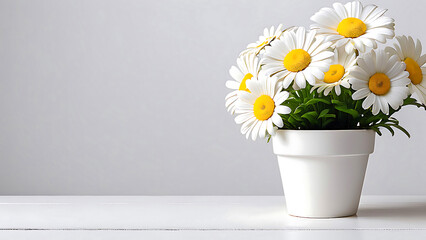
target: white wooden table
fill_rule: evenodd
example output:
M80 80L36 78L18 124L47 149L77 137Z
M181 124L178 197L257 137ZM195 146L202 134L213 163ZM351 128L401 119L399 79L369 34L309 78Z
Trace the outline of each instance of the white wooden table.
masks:
M189 240L198 239L242 239L246 240L257 239L346 239L426 239L426 196L367 196L362 198L359 212L356 216L336 219L310 219L287 216L283 197L271 196L251 196L231 197L213 196L209 197L181 196L160 197L156 196L141 197L127 196L99 196L95 197L79 196L8 197L4 196L0 198L0 239L184 239Z

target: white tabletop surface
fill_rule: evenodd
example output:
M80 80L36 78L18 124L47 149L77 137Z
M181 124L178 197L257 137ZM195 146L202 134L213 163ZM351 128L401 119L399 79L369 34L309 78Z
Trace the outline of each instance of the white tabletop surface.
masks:
M133 196L41 196L37 197L31 196L14 197L4 196L0 198L0 239L48 239L52 237L56 239L213 239L340 239L426 239L426 196L362 196L360 208L356 216L333 219L310 219L287 216L283 197L273 196L236 196L232 197L214 196L170 196L166 197L154 196L137 197Z

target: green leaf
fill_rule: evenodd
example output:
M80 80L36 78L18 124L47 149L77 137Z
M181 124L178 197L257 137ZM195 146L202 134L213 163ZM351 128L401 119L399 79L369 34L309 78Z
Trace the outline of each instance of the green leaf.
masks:
M334 121L335 120L331 118L329 119L328 119L322 122L322 126L321 126L324 130L327 126L328 125Z
M300 113L302 110L302 108L298 107L298 109L297 107L293 113L296 114Z
M296 126L300 125L299 121L298 121L292 116L290 116L288 120L288 122L294 126Z
M379 121L380 120L384 117L380 115L380 114L378 115L374 115L370 117L366 120L365 121L366 124L368 124Z
M338 100L334 99L332 99L331 102L336 105L344 105L346 104Z
M392 117L388 119L388 121L393 123L397 125L399 125L399 122L396 118Z
M322 110L318 117L319 118L321 118L325 116L329 111L329 109L326 109Z
M380 128L375 127L371 127L371 129L372 129L380 136L382 136L382 134L380 130L378 129Z
M411 105L415 106L419 108L423 107L426 111L426 105L420 103L415 99L410 96L411 97L406 98L404 101L402 106L406 106Z
M292 117L297 121L303 121L303 119L301 118L302 117L296 114L291 114Z
M336 115L334 114L327 114L323 117L326 118L336 118Z
M346 88L342 87L344 88L341 88L342 92L343 93L349 96L352 96L352 93L350 89Z
M399 125L390 125L398 129L407 135L408 139L409 138L411 137L409 133L406 129Z
M315 111L312 111L308 112L302 115L301 117L306 119L312 124L316 124L317 122L318 113Z
M416 99L409 97L405 99L404 98L403 105L408 105L416 102Z
M360 115L359 114L356 110L352 109L348 109L345 105L340 105L342 106L335 106L336 110L349 114L354 118L356 118Z
M321 102L329 105L331 103L328 100L320 98L315 98L311 99L304 104L307 106Z
M394 131L389 125L385 124L378 124L377 126L383 127L386 128L390 133L391 131L391 135L394 136L395 132Z

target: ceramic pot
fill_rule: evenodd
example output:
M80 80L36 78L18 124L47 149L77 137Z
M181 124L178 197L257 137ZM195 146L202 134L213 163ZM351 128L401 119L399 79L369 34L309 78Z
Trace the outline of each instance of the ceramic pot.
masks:
M277 156L281 175L288 214L295 216L313 218L328 218L350 216L356 214L358 207L368 160L369 155L374 151L375 131L361 129L359 130L278 130L276 134L272 139L274 152Z

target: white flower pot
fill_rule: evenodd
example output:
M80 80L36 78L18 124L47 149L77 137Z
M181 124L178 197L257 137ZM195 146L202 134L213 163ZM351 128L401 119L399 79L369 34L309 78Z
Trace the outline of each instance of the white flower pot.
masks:
M318 218L325 218L349 216L356 214L358 207L369 155L374 150L375 134L374 130L278 130L276 134L272 139L274 152L277 156L281 175L288 214L301 217Z

